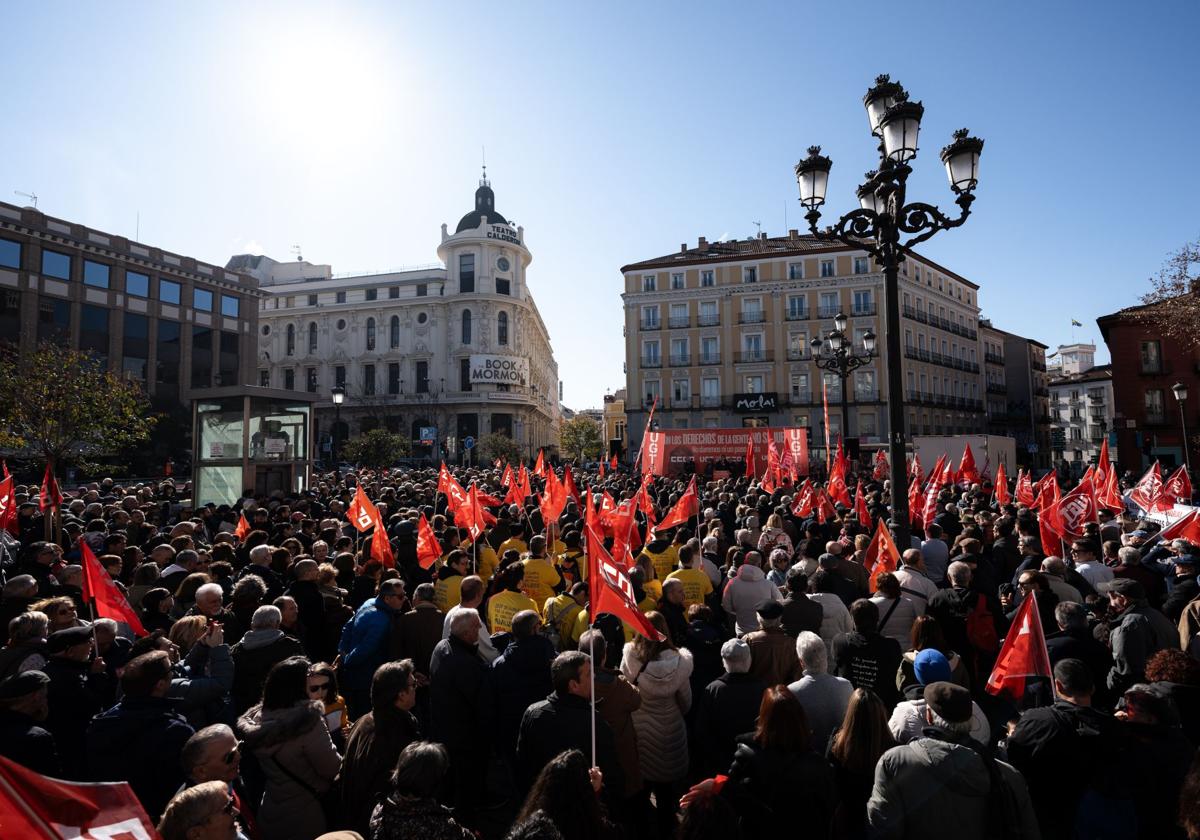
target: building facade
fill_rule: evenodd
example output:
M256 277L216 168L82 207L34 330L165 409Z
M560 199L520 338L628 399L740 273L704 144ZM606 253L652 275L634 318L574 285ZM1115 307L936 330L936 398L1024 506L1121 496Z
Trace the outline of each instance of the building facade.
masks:
M521 227L512 225L496 210L492 187L484 178L475 194L475 209L463 217L452 234L444 223L438 248L439 264L425 268L369 275L334 276L329 265L281 263L240 254L230 262L260 276L263 295L257 351L259 384L323 395L317 406L318 439L327 452L335 432L340 440L379 426L411 437L415 455L460 457L464 440L498 432L512 437L528 455L557 447L560 416L558 371L548 332L527 285L526 272L532 258ZM335 385L346 389L344 404L335 411L330 395Z
M823 441L826 400L831 439L848 426L841 410L842 382L837 374L821 371L814 365L810 341L834 330L834 317L843 312L848 318L847 335L860 353L868 330L878 335L876 358L849 375L846 386L850 430L865 448L887 444L887 370L890 363L903 365L909 434L977 433L985 430L985 381L979 332L978 285L918 255L901 268L902 359L888 359L883 327L884 275L865 252L792 230L785 236L710 243L701 237L697 246L623 267L629 438L640 440L652 402L659 400L654 422L667 429L762 425L811 427L815 445Z
M627 390L622 388L615 392L604 396L603 415L603 435L606 447L606 451L610 456L615 455L620 459L624 458L625 453L628 449L627 420L625 409Z
M995 327L989 319L980 320L980 333L984 359L985 389L987 396L987 429L989 433L1011 437L1016 441L1018 465L1047 470L1051 465L1051 425L1049 384L1045 354L1047 346L1037 341Z
M1055 465L1073 477L1080 477L1087 466L1098 461L1101 445L1113 427L1113 394L1111 365L1094 366L1095 345L1091 344L1059 345L1054 363L1048 370L1051 420L1051 449ZM1118 447L1110 441L1109 458L1115 461L1118 456Z
M215 387L251 384L254 368L254 347L260 293L254 279L244 274L47 215L33 208L0 203L0 340L13 343L20 352L29 352L40 342L50 342L91 353L110 369L144 386L156 411L179 412L197 391ZM182 434L189 437L190 414L186 414Z
M1150 324L1134 316L1144 307L1132 307L1098 318L1097 322L1112 359L1113 418L1112 426L1119 451L1119 468L1139 473L1156 460L1173 467L1185 462L1183 427L1186 423L1186 439L1193 469L1200 465L1200 447L1196 441L1200 430L1200 346L1186 347L1179 341L1163 336ZM1187 389L1187 398L1180 404L1172 390L1177 383Z

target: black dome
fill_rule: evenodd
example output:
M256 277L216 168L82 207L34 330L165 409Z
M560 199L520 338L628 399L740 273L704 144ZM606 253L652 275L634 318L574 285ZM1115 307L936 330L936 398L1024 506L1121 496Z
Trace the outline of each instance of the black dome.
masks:
M494 209L495 197L488 181L482 180L475 194L475 210L463 216L457 226L455 233L477 228L480 224L483 216L487 216L489 223L494 224L508 224L507 220Z

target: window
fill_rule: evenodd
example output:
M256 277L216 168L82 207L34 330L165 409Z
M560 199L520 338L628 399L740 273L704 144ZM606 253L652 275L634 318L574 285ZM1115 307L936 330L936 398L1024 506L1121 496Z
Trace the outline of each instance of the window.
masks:
M646 405L650 405L656 400L661 398L661 382L658 380L647 380L644 384L644 388L646 395Z
M763 339L762 334L757 333L743 335L743 361L765 361L765 356L763 349Z
M156 353L156 372L157 382L162 385L175 386L179 384L180 349L181 343L181 329L179 323L171 320L159 320Z
M874 401L877 397L877 385L875 372L871 370L861 370L856 372L855 377L855 395L857 400Z
M286 340L285 353L287 356L291 356L295 355L295 325L289 324L286 329Z
M416 289L416 297L422 297L427 296L428 292L428 288L427 284L421 283L423 284L417 284Z
M853 269L855 274L864 274L868 273L869 267L868 259L865 257L854 257Z
M126 271L125 280L125 290L126 294L144 298L149 296L149 284L150 280L149 276L141 273L130 271Z
M701 340L701 364L719 364L719 346L717 337L703 337Z
M508 319L508 315L504 311L497 314L497 344L504 346L508 345L509 338Z
M390 317L389 328L389 345L391 349L398 349L400 342L400 319L396 314Z
M392 286L388 288L388 299L398 299L400 295L399 296L400 288L397 286Z
M757 271L757 267L751 266L743 267L743 283L756 283L758 278Z
M793 360L803 359L805 351L808 345L808 337L806 332L790 332L788 339L788 359Z
M83 280L86 285L107 289L110 285L110 267L106 264L99 263L89 260L84 260Z
M41 273L46 276L67 280L71 280L71 256L53 251L42 249L42 260Z
M306 391L310 393L316 393L318 382L317 368L313 367L308 367L306 370Z
M318 351L318 330L316 322L311 322L308 327L308 350L309 354L316 354Z
M309 306L318 306L318 294L308 294L307 301Z
M719 379L715 377L706 377L701 379L702 403L706 406L714 406L719 405L720 399L720 390Z
M643 349L642 358L644 367L656 367L661 365L660 344L657 340L643 342Z
M800 401L807 401L810 397L809 374L805 373L795 373L790 376L791 395L793 399Z
M691 397L690 390L690 380L685 379L673 380L672 389L672 399L674 404L681 405L690 402Z
M819 317L825 319L833 318L837 314L840 308L839 295L837 292L821 292L819 306L820 306Z
M365 291L365 301L376 301L378 296L378 289L374 288L370 288Z
M1159 341L1143 341L1140 345L1140 369L1142 373L1162 373L1161 358L1161 346Z
M1145 398L1146 423L1161 423L1165 421L1164 406L1164 393L1162 389L1148 389L1145 393Z
M764 320L761 300L757 298L743 299L742 306L742 319L743 323L758 323Z
M471 311L467 310L462 313L461 320L461 343L466 344L470 344L472 340L472 316Z
M874 307L872 297L872 292L869 288L865 290L855 290L853 293L853 315L869 315L874 314Z
M346 291L339 291L335 293L335 302L340 304L346 302Z
M334 367L335 386L345 388L346 380L346 368L342 364Z
M806 317L806 298L802 295L792 295L787 298L788 312L788 318L794 320L802 319Z
M38 325L38 340L66 341L70 336L71 306L69 301L45 298L41 298L39 302Z
M750 375L745 377L745 391L748 393L757 394L763 392L763 377L760 375Z
M149 355L149 318L144 315L132 313L123 313L124 325L122 344L122 364L123 372L127 377L142 381L147 380L147 366Z
M415 363L415 375L416 385L415 389L417 393L429 393L428 361L422 360Z
M22 247L20 243L12 240L0 238L0 267L19 269L21 266Z
M676 338L671 341L671 354L670 363L674 366L680 366L690 364L690 359L689 346L686 338Z
M212 383L212 366L213 332L210 328L193 326L192 331L192 349L191 388L203 388L210 387Z
M671 278L671 289L685 289L684 275L683 273L672 273Z
M460 358L460 390L465 391L472 391L470 379L470 361L469 357Z
M672 328L689 327L690 320L688 314L688 307L686 303L681 304L671 304L669 312L669 324Z
M375 395L376 391L376 382L375 365L371 364L367 364L363 366L363 391L364 395L371 396Z
M388 380L387 389L389 394L400 394L400 363L389 363L388 368Z
M286 369L284 372L284 390L295 390L295 371L292 369Z
M643 275L642 282L642 288L643 292L652 292L656 290L656 275L650 274L652 275Z
M713 287L715 284L714 272L711 270L701 271L701 287Z
M221 295L221 314L226 317L237 318L239 314L239 297L227 295Z
M374 318L368 318L366 324L366 349L369 351L374 351L376 347L376 323Z
M207 312L211 312L213 307L213 296L212 292L204 289L197 288L193 290L193 307L197 310Z
M511 295L511 287L510 280L503 278L496 278L496 293L502 295L508 296Z
M793 280L798 280L803 279L803 264L799 262L788 263L788 279Z
M835 276L835 265L834 260L830 259L820 261L820 276L824 278Z
M259 383L260 387L270 387L270 369L259 369Z
M645 329L656 329L660 326L659 317L659 307L657 306L646 306L642 307L642 327Z
M463 293L470 293L475 291L475 258L473 254L463 254L459 256L459 290Z
M702 301L699 305L699 326L713 326L719 324L719 319L716 301Z

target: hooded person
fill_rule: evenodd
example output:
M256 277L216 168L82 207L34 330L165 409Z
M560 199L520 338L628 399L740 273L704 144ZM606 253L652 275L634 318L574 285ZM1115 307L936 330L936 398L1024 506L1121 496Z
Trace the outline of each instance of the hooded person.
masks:
M761 559L757 552L746 552L742 565L738 568L737 573L726 585L722 599L722 608L733 618L736 635L743 636L758 629L758 607L768 601L782 602L783 598L777 586L769 581L760 567Z
M230 651L234 666L234 679L232 693L235 710L241 713L259 701L267 675L275 664L291 657L303 655L303 647L300 642L288 636L280 629L281 614L277 606L265 605L257 609L251 619L250 629Z
M904 699L897 703L888 722L889 729L898 744L905 744L921 736L927 724L925 714L927 704L924 698L925 686L935 682L954 682L951 664L946 656L936 649L927 648L916 653L913 663L913 669L917 682L904 690ZM967 734L980 745L987 745L990 740L990 727L986 716L978 705L972 700L971 727Z

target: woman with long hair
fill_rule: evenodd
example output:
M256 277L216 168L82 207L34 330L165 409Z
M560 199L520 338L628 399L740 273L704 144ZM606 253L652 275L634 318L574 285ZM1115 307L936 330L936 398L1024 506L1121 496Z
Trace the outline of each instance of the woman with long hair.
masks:
M922 686L915 672L914 665L917 654L926 649L934 649L943 654L950 665L952 674L951 681L970 690L970 678L963 662L958 654L949 648L942 628L935 617L927 614L916 618L913 622L909 638L911 647L902 655L901 663L897 677L897 686L903 694L907 695L909 689L915 686Z
M632 713L638 740L639 762L645 784L644 795L655 794L660 834L665 837L674 833L676 804L689 768L688 740L685 719L692 702L690 679L693 669L692 654L686 649L677 649L670 639L667 623L661 612L651 611L646 616L664 638L660 641L639 635L625 646L620 669L626 680L640 690L642 706Z
M616 832L604 816L598 798L602 777L598 768L592 768L580 750L572 749L561 753L545 765L537 777L514 823L518 827L525 822L543 817L548 818L558 830L564 840L599 840Z
M306 840L324 832L327 827L322 801L342 763L325 726L322 703L309 700L307 688L311 664L306 658L297 656L283 660L272 667L265 680L261 703L250 708L237 722L238 731L260 768L265 779L265 790L257 818L262 840Z
M456 822L450 810L437 801L436 795L443 783L450 766L449 756L445 747L438 743L417 741L407 745L401 753L392 776L391 791L375 808L370 820L370 837L375 840L476 840L473 833Z
M324 719L335 747L340 751L344 749L350 725L345 699L340 696L336 671L332 666L324 662L316 662L311 667L306 681L309 700L320 701L323 705Z
M209 575L202 572L196 572L187 575L180 583L174 595L175 604L172 611L174 617L179 618L185 615L194 606L196 591L202 586L212 581Z
M883 753L896 744L888 726L888 713L881 699L868 689L856 688L851 695L842 725L831 737L826 756L834 767L838 796L838 803L833 817L834 835L838 837L855 838L866 838L866 803L872 791L876 764Z
M165 588L158 587L151 589L144 594L139 602L141 606L140 617L144 628L149 632L160 631L164 633L168 632L174 622L170 614L174 601L170 592Z

